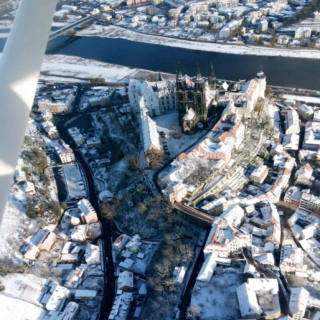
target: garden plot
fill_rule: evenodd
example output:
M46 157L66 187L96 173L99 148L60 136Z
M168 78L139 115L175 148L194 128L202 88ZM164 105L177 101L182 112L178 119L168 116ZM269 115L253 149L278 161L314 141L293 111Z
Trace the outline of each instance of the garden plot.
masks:
M223 320L240 319L240 312L236 292L236 288L242 284L241 273L239 270L231 268L226 268L224 269L217 269L210 282L209 283L197 281L192 292L191 305L197 307L201 319Z

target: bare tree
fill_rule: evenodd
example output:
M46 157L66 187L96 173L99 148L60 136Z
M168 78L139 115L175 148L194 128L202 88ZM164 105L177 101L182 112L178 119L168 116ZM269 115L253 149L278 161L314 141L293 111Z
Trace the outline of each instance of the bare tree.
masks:
M142 212L143 213L147 211L147 207L145 206L143 202L140 202L139 205L139 209L138 207L139 212Z
M130 154L132 155L127 155L127 159L129 167L132 170L141 170L140 161L139 155L135 154Z
M188 319L192 319L190 320L196 319L199 315L199 310L197 306L193 305L192 305L187 308L186 317Z
M180 139L182 135L182 128L180 126L176 125L172 127L172 131L170 133L174 139Z
M146 152L146 156L148 159L149 166L153 168L158 168L162 166L164 161L164 153L163 151L150 149Z
M114 209L108 202L104 201L103 201L100 207L100 213L102 217L103 218L109 220L113 219L116 215L116 211Z

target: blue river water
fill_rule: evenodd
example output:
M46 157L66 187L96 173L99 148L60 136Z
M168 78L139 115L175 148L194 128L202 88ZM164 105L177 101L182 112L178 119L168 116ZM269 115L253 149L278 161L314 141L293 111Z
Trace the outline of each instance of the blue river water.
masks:
M197 63L199 63L200 69L204 76L209 76L210 64L213 61L216 76L221 79L228 79L233 80L254 78L261 65L267 77L267 83L275 85L320 90L320 61L316 59L273 57L242 55L236 55L193 50L150 44L121 39L114 39L95 37L59 37L48 43L47 50L47 54L57 54L72 55L90 59L132 67L164 72L175 73L178 67L179 61L183 72L191 76L196 74L197 70ZM2 51L5 43L5 39L0 39L0 51Z

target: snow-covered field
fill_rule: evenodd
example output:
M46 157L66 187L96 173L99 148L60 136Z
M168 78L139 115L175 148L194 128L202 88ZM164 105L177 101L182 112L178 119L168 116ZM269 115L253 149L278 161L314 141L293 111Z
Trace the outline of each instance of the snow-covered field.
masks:
M26 200L25 193L17 187L13 187L10 193L1 225L0 230L1 237L0 238L0 260L7 261L21 262L22 257L18 252L19 247L22 245L22 239L25 234L35 229L35 225L31 224L25 213L25 202Z
M157 124L158 131L163 131L165 134L165 139L161 139L162 142L166 142L168 146L168 149L170 153L170 157L174 157L178 155L189 146L198 140L203 135L203 131L199 130L196 134L189 136L191 135L182 135L180 139L174 139L170 134L172 131L172 127L179 124L177 111L165 114L154 118Z
M217 271L209 283L198 281L196 283L192 293L191 305L198 308L201 319L213 319L217 320L228 319L239 319L240 312L236 294L236 288L242 284L242 282L240 278L241 272L235 269L227 268L220 271L217 275Z
M42 65L40 78L43 79L53 81L73 81L77 82L86 81L91 78L105 78L107 82L110 81L115 82L120 81L129 76L133 76L139 69L131 69L126 67L113 64L103 63L98 61L80 58L79 57L59 55L46 55Z
M316 50L296 49L298 50L266 47L247 46L228 44L224 44L205 42L192 41L169 38L153 35L144 34L129 30L114 26L105 27L101 26L94 25L77 33L78 36L96 36L112 38L120 38L134 41L168 46L196 50L233 54L248 55L269 56L290 57L301 58L320 59L320 51Z
M286 99L292 99L298 101L313 103L317 103L320 104L320 98L314 97L304 96L288 95L283 95L283 98Z

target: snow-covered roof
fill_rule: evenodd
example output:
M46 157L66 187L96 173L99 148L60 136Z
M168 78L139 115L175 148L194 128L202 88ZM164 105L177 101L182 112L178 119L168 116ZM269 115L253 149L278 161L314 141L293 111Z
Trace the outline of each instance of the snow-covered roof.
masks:
M290 150L298 150L299 148L299 142L300 138L299 134L288 134L283 136L282 145L283 145L285 149Z
M99 264L100 262L100 247L96 245L88 244L86 248L85 255L85 259L87 264Z
M249 278L248 281L237 288L237 295L240 308L241 315L245 318L251 316L259 315L263 312L267 314L271 314L275 311L280 311L279 299L278 294L278 283L277 279L251 278ZM270 294L274 297L275 296L277 298L272 301L277 303L272 306L272 310L263 310L261 305L259 305L257 297L258 292L259 295L266 294Z
M294 315L298 313L299 313L303 316L305 312L305 310L307 306L309 296L309 292L305 289L302 287L297 287L295 288L291 288L291 293L289 303L289 308L293 316Z
M244 215L244 210L237 204L233 206L231 206L220 215L220 218L222 218L228 221L229 224L232 225L238 226L242 220L242 219Z
M79 304L73 301L70 301L65 308L62 313L59 317L59 320L70 320L74 319L79 309Z
M211 279L215 269L217 265L216 258L216 254L214 253L210 253L212 254L207 255L205 262L204 262L200 271L198 275L197 280L207 282L209 283Z
M161 150L161 148L159 136L157 129L157 127L156 122L152 120L149 116L144 116L141 121L142 125L142 131L144 148L145 153L152 145L152 147L158 149L156 150Z
M178 283L182 284L187 270L186 267L182 266L180 267L175 267L173 274L174 278L174 281Z
M119 277L117 281L118 287L118 289L120 289L124 287L127 287L134 288L134 282L133 273L128 271L124 271L119 274Z
M253 289L246 283L244 283L236 289L237 293L238 300L242 317L245 317L253 315L259 315L261 314L261 310L257 300L256 295Z
M96 216L96 213L94 209L89 201L90 200L84 199L80 199L82 200L78 201L78 208L80 209L81 213L84 217L86 217L91 214L95 214Z
M189 121L193 120L194 119L196 115L193 109L194 108L190 108L183 118L184 120Z
M52 293L47 303L46 304L46 309L50 311L55 311L59 310L60 307L63 302L68 298L70 293L68 289L59 285L55 284L52 285L56 285L52 292Z

